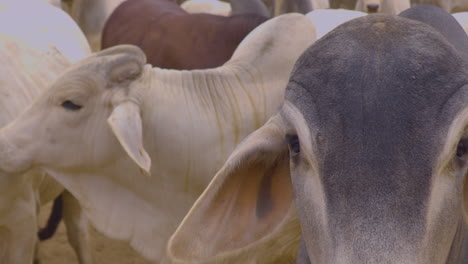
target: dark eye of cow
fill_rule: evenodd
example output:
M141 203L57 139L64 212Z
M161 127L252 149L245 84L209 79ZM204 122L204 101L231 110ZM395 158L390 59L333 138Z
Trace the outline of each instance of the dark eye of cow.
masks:
M467 148L467 144L468 142L467 142L463 140L459 142L457 146L456 155L457 157L461 158L466 154L468 149Z
M61 105L63 108L74 111L80 110L83 107L80 105L78 105L69 100L65 100L67 101L64 101Z
M300 144L299 139L297 135L286 135L286 141L289 147L290 153L291 156L295 156L299 154L300 152Z

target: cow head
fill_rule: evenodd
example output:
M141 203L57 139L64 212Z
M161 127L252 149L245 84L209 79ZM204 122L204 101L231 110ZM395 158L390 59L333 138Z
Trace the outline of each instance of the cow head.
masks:
M297 62L286 91L286 100L279 114L241 143L196 203L170 241L168 251L175 263L250 263L246 261L237 262L241 251L249 255L251 261L261 253L264 260L251 263L284 263L270 258L291 241L284 227L290 209L295 203L308 258L312 264L389 263L463 263L466 247L466 228L468 217L468 187L465 182L468 164L468 63L442 35L428 25L395 16L373 15L353 20L338 27L309 48ZM280 230L284 235L272 238ZM260 243L264 246L250 251Z
M14 121L5 127L1 135L2 157L1 165L4 170L12 173L21 172L35 166L45 166L51 168L66 168L70 170L77 169L83 162L91 167L115 162L117 154L124 150L133 161L143 170L149 174L151 160L142 145L142 127L137 92L142 81L142 73L146 59L141 50L132 46L119 46L98 53L76 64L54 82L48 92L43 94L35 103ZM116 142L116 138L120 142L121 148Z

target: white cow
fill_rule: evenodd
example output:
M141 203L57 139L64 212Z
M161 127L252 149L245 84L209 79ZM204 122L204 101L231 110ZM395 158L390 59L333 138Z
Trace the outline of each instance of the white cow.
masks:
M71 9L70 13L72 17L77 23L87 38L93 51L97 51L101 49L101 36L105 23L107 19L112 13L117 6L121 4L125 0L73 0L70 9Z
M452 14L457 21L458 21L468 35L468 12L459 12L461 13L456 13Z
M182 8L189 13L207 13L217 15L224 15L222 16L245 14L255 14L267 17L270 17L270 13L264 3L260 0L232 0L228 3L217 0L189 0L181 4L181 8Z
M129 241L134 248L145 257L157 263L164 258L166 242L186 213L237 144L249 133L263 124L282 102L288 77L297 58L316 39L314 26L304 15L288 14L270 20L256 28L241 43L229 61L221 67L204 70L182 71L153 68L147 64L143 51L133 46L119 46L102 51L74 65L51 86L31 107L12 123L1 130L0 139L9 138L7 142L0 140L0 166L5 172L16 173L40 166L67 188L78 200L97 229L110 237Z
M357 0L355 8L356 11L360 11L370 13L379 13L394 14L398 14L406 9L410 8L410 0Z
M182 8L189 13L206 13L218 15L227 16L230 14L231 10L229 3L224 2L217 0L188 0L181 4L181 8Z
M4 126L22 112L40 92L72 63L91 53L89 47L81 31L69 16L62 11L44 2L35 0L0 0L0 94L0 126ZM27 174L16 176L0 173L0 263L32 263L35 245L37 241L37 218L39 207L57 197L64 189L60 184L40 171L32 171ZM70 241L77 253L81 263L91 263L90 252L87 244L87 222L80 214L80 208L76 200L68 193L64 195L64 216ZM31 173L37 177L30 177ZM27 132L33 134L31 130Z
M342 9L325 9L323 10L315 10L307 14L307 16L314 24L316 29L317 35L317 40L323 36L336 27L341 24L352 19L367 15L367 13L357 11Z
M306 13L313 9L325 9L329 8L329 0L268 0L263 1L257 0L231 0L229 5L228 3L217 0L188 0L181 4L181 7L189 13L207 13L226 16L231 14L235 15L238 14L254 13L268 17L281 15L281 14L293 12ZM232 8L232 14L231 12L231 6Z

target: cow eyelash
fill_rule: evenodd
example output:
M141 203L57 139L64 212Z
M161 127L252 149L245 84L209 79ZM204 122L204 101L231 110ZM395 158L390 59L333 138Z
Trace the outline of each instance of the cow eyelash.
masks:
M76 104L69 100L64 101L61 105L64 108L69 110L76 111L80 110L83 107L80 105Z

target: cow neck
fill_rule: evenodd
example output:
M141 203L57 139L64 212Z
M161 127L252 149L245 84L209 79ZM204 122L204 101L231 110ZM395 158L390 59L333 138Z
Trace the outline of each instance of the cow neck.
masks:
M254 66L246 63L234 63L211 69L186 71L168 70L157 68L152 68L151 87L146 98L157 98L163 102L166 107L172 107L178 110L182 108L191 109L190 113L184 115L198 116L197 120L182 115L181 111L171 112L187 120L198 122L201 116L206 117L207 121L220 123L218 133L227 135L234 131L234 144L238 144L242 138L235 133L241 133L242 137L262 125L277 109L282 101L286 83L274 81L265 80L266 76L261 70Z
M185 191L196 196L204 189L199 186L206 186L211 178L223 164L229 155L240 142L249 134L261 126L279 107L283 100L286 78L279 78L283 81L272 81L265 82L266 75L250 66L244 66L237 64L211 69L186 71L168 70L157 68L146 70L147 77L142 78L150 80L143 92L139 93L144 132L144 145L148 153L153 153L157 156L151 156L153 172L161 175L157 176L170 182L174 175L186 175L186 182L197 182L197 185L187 184ZM177 150L177 164L173 160L173 150Z

